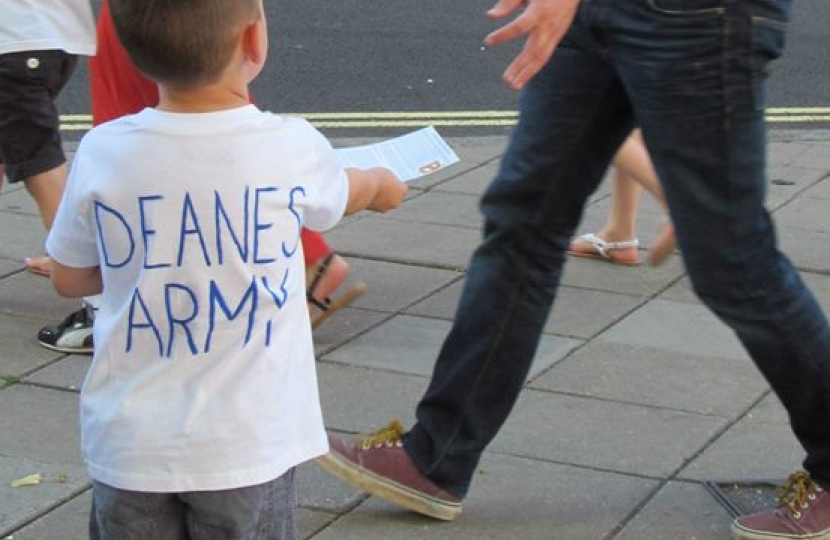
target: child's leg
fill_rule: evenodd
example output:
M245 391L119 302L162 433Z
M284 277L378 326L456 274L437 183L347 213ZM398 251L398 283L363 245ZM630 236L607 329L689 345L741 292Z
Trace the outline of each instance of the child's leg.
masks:
M90 540L152 539L157 540L235 540L242 538L249 540L295 540L299 537L296 528L296 500L293 468L279 478L262 484L235 489L179 493L152 493L123 490L93 481L93 500L90 518Z
M90 540L114 540L146 538L156 540L190 540L185 524L185 505L175 494L138 492L118 489L93 480L92 503L89 528Z
M221 491L185 493L179 496L187 507L186 516L190 540L235 540L241 538L248 540L295 540L299 537L296 525L296 498L293 468L280 477L264 484L236 489Z
M366 291L366 285L361 282L354 284L334 299L334 294L345 282L349 273L349 267L347 262L333 251L319 232L302 229L301 236L305 258L307 286L307 298L311 311L311 319L313 328L319 325L337 310L350 304Z

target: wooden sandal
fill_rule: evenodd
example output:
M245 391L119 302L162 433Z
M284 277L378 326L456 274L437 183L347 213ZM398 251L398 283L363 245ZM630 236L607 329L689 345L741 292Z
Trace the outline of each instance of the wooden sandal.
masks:
M312 329L318 326L332 315L338 310L351 304L368 290L364 282L358 282L351 286L342 294L334 298L328 297L322 300L315 298L314 294L323 277L324 277L335 254L333 251L327 255L324 259L312 267L307 280L307 300L310 310ZM312 306L317 309L312 309Z

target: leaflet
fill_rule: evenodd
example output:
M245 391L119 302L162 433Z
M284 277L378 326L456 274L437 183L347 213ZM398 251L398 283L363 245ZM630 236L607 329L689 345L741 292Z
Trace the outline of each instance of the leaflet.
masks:
M372 144L360 146L338 149L337 152L344 167L366 168L377 167L385 167L390 169L403 181L407 182L440 170L459 161L458 156L433 127L429 126L398 137Z

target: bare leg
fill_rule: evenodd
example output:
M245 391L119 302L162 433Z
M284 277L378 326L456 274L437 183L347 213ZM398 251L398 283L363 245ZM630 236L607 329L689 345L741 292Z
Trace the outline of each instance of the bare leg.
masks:
M613 175L613 180L611 202L611 208L605 224L596 234L604 240L611 242L618 242L636 239L636 220L640 197L643 187L621 168L616 168Z
M38 206L41 218L46 229L50 230L65 186L67 175L67 170L66 163L49 171L32 176L24 181L27 190Z
M626 140L617 152L613 161L614 173L611 199L611 209L605 224L595 235L603 241L613 243L634 241L636 237L636 221L639 198L643 188L647 190L658 202L667 217L660 233L650 249L648 258L650 263L655 266L661 264L675 247L674 229L668 219L668 213L661 185L642 138L641 132L637 128ZM583 240L577 239L572 243L571 250L577 254L593 248ZM617 255L627 259L634 259L634 248L626 248L631 254L618 251Z
M652 195L665 211L665 201L659 178L653 166L649 155L646 149L640 130L638 129L633 131L620 148L614 158L613 164L616 169L630 179L638 183ZM636 205L633 210L636 214Z

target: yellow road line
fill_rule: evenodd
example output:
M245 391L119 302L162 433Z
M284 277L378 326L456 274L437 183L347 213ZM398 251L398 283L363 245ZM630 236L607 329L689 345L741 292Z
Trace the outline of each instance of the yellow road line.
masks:
M368 112L324 112L288 113L305 118L318 128L377 128L400 127L418 127L428 125L448 127L501 127L515 125L519 113L512 111L482 110L480 111L390 111ZM815 123L830 122L830 107L771 107L766 110L766 119L772 123ZM68 131L85 131L91 128L91 114L68 114L61 116L61 129Z

